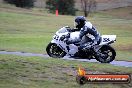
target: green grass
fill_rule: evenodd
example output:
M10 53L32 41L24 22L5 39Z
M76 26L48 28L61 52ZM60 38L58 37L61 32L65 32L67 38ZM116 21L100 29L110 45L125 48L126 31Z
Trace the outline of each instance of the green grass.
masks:
M49 41L48 38L49 40L52 35L53 34L51 34L45 34L47 33L43 34L46 36L37 35L39 34L34 35L30 34L32 35L28 34L30 35L21 34L17 35L19 34L12 34L12 35L11 37L7 37L7 36L11 36L7 34L1 36L0 41L1 42L3 43L1 45L0 43L1 47L1 50L16 51L30 52L39 53L45 53L44 50L45 52L45 47L46 47ZM6 36L6 37L2 37L2 36Z
M130 7L122 7L114 9L107 10L105 11L100 11L103 13L111 15L115 17L121 18L125 19L123 18L128 19L132 19L132 9L131 11L132 7L132 6L128 6Z
M89 85L90 87L91 88L113 88L111 87L121 88L125 87L126 88L130 88L132 85L131 83L127 84L86 84L82 86L76 83L75 76L76 78L77 70L79 65L83 65L81 66L86 68L84 69L88 72L86 73L107 73L105 74L114 73L128 73L132 74L132 69L127 67L120 67L116 66L116 67L109 64L90 63L86 62L73 61L69 61L65 60L48 58L38 57L26 57L11 55L0 55L0 87L3 88L44 88L53 88L51 87L58 88L88 88ZM105 68L104 66L105 64Z
M22 14L15 13L11 13L5 12L4 11L0 13L0 43L0 49L3 50L17 51L34 52L44 53L45 51L45 49L44 49L46 46L50 41L53 35L53 33L61 27L65 25L65 21L69 22L72 21L71 17L65 16L68 19L61 19L58 21L57 22L58 18L53 15L46 16L46 15L43 16ZM67 26L70 23L66 23Z

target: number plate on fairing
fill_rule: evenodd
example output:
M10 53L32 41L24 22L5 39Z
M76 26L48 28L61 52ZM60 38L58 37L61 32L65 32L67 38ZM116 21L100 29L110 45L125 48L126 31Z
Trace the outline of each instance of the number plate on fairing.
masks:
M55 34L53 37L54 40L58 41L59 40L59 36Z
M109 42L117 40L116 39L116 35L102 35L101 38L102 36L102 40L100 44L100 45L109 43Z

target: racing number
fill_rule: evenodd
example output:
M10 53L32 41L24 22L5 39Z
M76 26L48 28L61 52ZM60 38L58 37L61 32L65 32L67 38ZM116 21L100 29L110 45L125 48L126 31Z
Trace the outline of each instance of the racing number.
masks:
M59 39L59 36L57 35L55 35L54 39L57 40Z
M103 38L103 42L109 42L111 40L108 38Z

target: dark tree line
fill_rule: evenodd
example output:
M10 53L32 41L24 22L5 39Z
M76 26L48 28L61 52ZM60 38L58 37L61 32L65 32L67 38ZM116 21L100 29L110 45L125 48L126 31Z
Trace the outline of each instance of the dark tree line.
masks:
M55 13L55 10L58 10L60 15L61 14L64 15L62 14L69 15L67 14L71 15L75 15L75 10L77 10L73 7L75 7L75 1L73 0L47 0L46 3L46 8L50 10L49 11L52 13Z
M59 10L59 14L66 14L75 15L75 13L76 9L74 8L75 4L75 1L73 0L47 0L46 3L46 8L48 8L50 12L54 13L57 8ZM80 0L81 6L82 11L84 12L84 16L86 17L89 16L90 13L96 10L96 0Z
M8 3L13 4L17 7L28 8L30 8L34 6L34 4L35 0L3 0Z

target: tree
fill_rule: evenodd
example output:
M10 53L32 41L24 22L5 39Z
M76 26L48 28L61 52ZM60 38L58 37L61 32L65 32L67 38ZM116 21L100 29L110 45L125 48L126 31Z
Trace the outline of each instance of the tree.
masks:
M35 0L4 0L5 2L16 5L16 7L29 8L33 7L34 5Z
M75 7L75 1L73 0L47 0L46 3L46 8L50 10L49 11L52 13L55 13L55 10L58 10L59 12L59 14L65 15L63 14L68 15L75 15L75 10L74 5Z
M91 12L96 10L96 1L94 0L81 0L81 6L85 16L86 18L90 13Z

